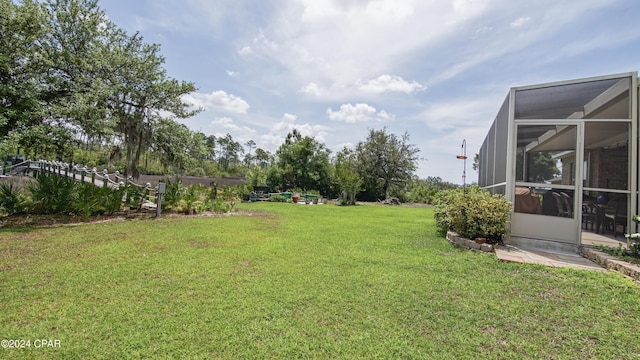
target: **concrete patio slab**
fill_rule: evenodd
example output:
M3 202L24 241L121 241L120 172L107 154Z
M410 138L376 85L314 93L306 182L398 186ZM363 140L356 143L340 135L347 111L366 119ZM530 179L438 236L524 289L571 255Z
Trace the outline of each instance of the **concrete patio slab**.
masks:
M531 249L516 247L509 245L495 246L495 253L498 259L502 261L517 262L521 263L538 264L553 267L562 267L587 270L606 271L601 266L577 254L567 253L560 253L556 252L552 253L536 249Z

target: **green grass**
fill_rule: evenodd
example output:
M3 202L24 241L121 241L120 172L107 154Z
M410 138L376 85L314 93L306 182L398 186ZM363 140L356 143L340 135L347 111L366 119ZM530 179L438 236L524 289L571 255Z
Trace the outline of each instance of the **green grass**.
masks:
M0 339L60 339L60 348L0 349L0 358L231 358L389 358L462 359L481 358L626 359L640 356L640 287L616 273L582 271L500 262L493 255L455 249L435 233L431 209L383 206L307 206L277 203L240 204L239 208L253 214L203 218L163 218L158 220L117 222L33 229L0 229Z

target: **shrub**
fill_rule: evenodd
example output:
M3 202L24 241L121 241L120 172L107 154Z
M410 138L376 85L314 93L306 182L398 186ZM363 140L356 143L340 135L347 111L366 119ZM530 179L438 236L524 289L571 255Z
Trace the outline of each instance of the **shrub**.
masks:
M102 187L100 193L101 203L105 210L106 214L110 215L120 210L122 205L122 201L125 193L125 187L120 187L115 189L108 187Z
M120 187L116 189L109 187L98 187L89 183L81 183L76 186L76 195L74 199L73 211L85 217L96 216L94 215L105 214L110 215L120 210L123 203L123 196L125 195L126 187Z
M206 174L205 170L201 167L195 167L197 168L189 169L186 174L186 175L191 176L195 176L202 177L206 176Z
M269 196L269 200L272 202L287 202L288 200L285 196L276 194Z
M41 174L36 177L36 182L28 186L34 205L34 212L46 214L62 214L72 212L74 202L76 183L73 179L61 176Z
M133 184L129 183L125 188L126 194L126 203L130 208L140 210L145 201L148 197L149 193L149 189L144 186L140 186Z
M439 232L453 231L464 237L472 239L479 237L483 237L494 243L501 241L503 235L508 234L507 225L511 211L511 204L505 200L504 196L498 194L492 195L487 191L475 187L467 188L466 194L462 189L446 190L437 193L434 202L434 215Z
M166 185L165 192L162 204L162 209L171 209L177 207L182 199L184 192L184 187L180 178L177 178L173 183L170 179L166 179Z
M218 213L226 213L230 211L231 211L231 205L228 203L219 198L217 198L211 202L211 207L210 211L212 211Z
M182 201L183 209L186 214L191 214L195 213L199 203L200 195L200 191L202 187L201 185L192 185L187 187L183 195Z
M74 212L78 212L82 217L89 217L96 214L104 213L104 208L101 207L101 188L89 183L80 183L76 185L76 196L74 196L74 201L73 208Z
M24 212L26 205L26 198L24 194L12 183L6 183L2 182L4 183L0 183L0 212L4 212L11 215Z

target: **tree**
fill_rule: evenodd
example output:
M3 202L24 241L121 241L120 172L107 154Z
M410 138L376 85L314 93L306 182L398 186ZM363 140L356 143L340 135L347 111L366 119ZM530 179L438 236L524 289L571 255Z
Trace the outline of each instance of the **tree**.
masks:
M354 151L345 147L344 149L337 153L334 163L334 180L339 188L341 205L356 205L356 194L361 190L362 180L357 171L357 166L356 157Z
M247 156L245 156L245 162L247 166L250 166L253 159L252 156L252 150L256 145L256 144L253 140L249 140L244 144L249 147L249 152Z
M187 148L188 154L194 159L201 163L202 162L208 159L209 154L209 150L207 142L207 137L204 133L197 131L199 132L190 132L190 143Z
M210 161L214 161L216 153L215 149L217 142L215 135L208 135L206 139L207 155L207 159Z
M54 67L60 57L61 50L50 46L48 40L56 30L54 19L56 8L52 3L42 4L36 1L25 0L19 5L9 0L0 0L0 78L0 149L6 150L24 148L29 155L40 156L47 154L55 154L58 159L70 152L72 134L75 130L56 110L55 104L69 94L60 90L61 76L68 75ZM84 48L79 46L77 50L77 58L86 56ZM78 45L82 42L69 33L69 40ZM92 20L84 18L83 24ZM69 63L73 63L73 59L69 59Z
M271 157L270 153L266 151L261 148L256 148L254 157L257 163L257 165L261 167L261 168L265 168L269 166L270 164L270 157Z
M160 54L158 45L145 43L138 33L131 36L110 22L95 0L49 0L44 3L28 0L18 6L9 0L0 0L1 24L0 51L0 147L31 146L30 151L36 154L40 151L62 157L69 151L70 140L85 135L89 138L106 138L117 135L125 150L127 175L137 176L140 156L150 145L155 124L164 117L188 117L198 112L180 99L182 95L195 90L195 85L168 78L163 67L164 59Z
M102 90L106 90L104 99L108 110L108 114L115 124L115 131L121 135L125 146L126 162L125 175L136 177L140 174L138 167L141 154L150 144L155 124L169 114L174 117L183 118L192 116L200 110L189 110L190 105L182 101L181 96L195 90L195 86L188 82L181 82L167 77L163 67L164 59L159 53L159 44L145 44L139 34L129 35L117 29L111 36L111 42L104 47L103 59L105 59L104 86Z
M282 175L284 179L284 187L289 189L298 188L304 190L317 190L324 193L329 191L330 182L329 178L330 170L329 151L325 146L314 139L308 136L303 137L295 128L287 137L285 141L276 152L277 162L277 167L282 171Z
M39 116L40 104L39 100L40 66L37 56L39 46L38 42L46 32L45 13L36 1L26 1L21 5L14 4L12 0L0 0L0 64L0 142L6 147L16 147L20 142L19 131L37 123Z
M221 168L228 172L230 168L236 166L239 162L239 155L244 152L244 150L240 143L233 140L232 136L228 133L223 137L219 137L217 141L220 148L218 153L219 157L218 161Z
M366 141L358 143L356 147L356 153L358 165L358 172L363 181L364 197L369 200L376 200L388 197L390 189L394 186L400 189L404 189L404 185L411 179L417 166L419 148L409 143L409 133L405 134L399 138L393 134L388 134L386 127L381 130L370 130Z
M153 135L153 144L152 148L154 153L159 157L163 167L164 173L168 173L168 167L173 166L178 173L183 174L189 161L188 149L191 141L191 132L184 124L180 124L170 119L161 119L157 125Z

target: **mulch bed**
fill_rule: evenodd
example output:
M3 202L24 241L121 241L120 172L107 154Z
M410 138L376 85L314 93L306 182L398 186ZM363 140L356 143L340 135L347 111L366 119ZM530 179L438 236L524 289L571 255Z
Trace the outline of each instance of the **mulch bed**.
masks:
M132 211L121 211L112 215L101 215L93 217L85 217L74 215L47 215L29 214L13 215L5 217L0 217L0 228L42 227L59 225L74 224L92 223L110 221L121 221L130 220L153 219L156 215L155 211L142 210L138 211L130 210Z

